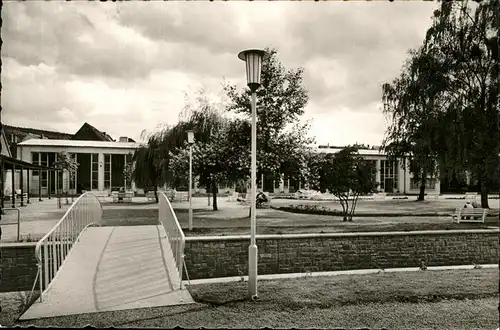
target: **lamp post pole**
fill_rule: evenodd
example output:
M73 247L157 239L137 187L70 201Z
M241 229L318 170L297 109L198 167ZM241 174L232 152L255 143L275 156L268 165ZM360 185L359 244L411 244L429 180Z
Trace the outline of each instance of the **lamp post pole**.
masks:
M189 205L189 214L188 223L189 231L193 231L193 219L192 200L192 185L193 187L192 180L192 146L194 142L194 132L192 131L188 131L187 134L188 134L189 152Z
M253 91L251 104L252 110L252 120L251 143L251 240L249 248L249 297L252 298L257 296L257 281L258 249L256 243L256 171L256 93Z
M249 286L248 295L251 300L258 296L257 291L257 276L258 254L258 248L256 242L256 146L257 142L256 115L256 91L260 86L262 60L265 54L265 52L261 50L251 49L239 53L238 57L242 60L246 62L247 84L252 93L251 105L252 119L251 142L251 227L251 238L249 248Z
M192 200L192 145L190 145L189 148L189 204L189 230L192 231L193 227L193 219Z

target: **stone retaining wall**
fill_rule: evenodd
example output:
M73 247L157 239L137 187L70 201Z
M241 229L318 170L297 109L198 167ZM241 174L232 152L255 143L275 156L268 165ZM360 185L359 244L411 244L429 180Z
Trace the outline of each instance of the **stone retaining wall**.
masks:
M316 234L282 235L257 235L258 255L258 274L269 274L383 268L419 267L422 261L429 266L436 266L476 264L491 264L498 263L499 253L499 230L458 230L407 232ZM225 236L220 237L186 237L185 259L189 277L195 279L248 275L248 254L249 236Z
M1 255L2 273L0 285L0 292L21 291L29 291L31 290L35 280L37 272L37 263L35 255L35 250L36 242L31 243L6 243L1 245Z
M360 269L418 267L423 260L428 266L436 266L476 264L497 264L499 259L499 230L457 230L412 232L313 234L283 235L257 235L257 242L259 250L258 274L270 274ZM248 254L249 236L219 236L215 237L186 237L185 259L190 279L210 278L248 275ZM37 268L35 254L35 243L2 243L2 276L0 284L0 292L19 291L30 291L36 278Z

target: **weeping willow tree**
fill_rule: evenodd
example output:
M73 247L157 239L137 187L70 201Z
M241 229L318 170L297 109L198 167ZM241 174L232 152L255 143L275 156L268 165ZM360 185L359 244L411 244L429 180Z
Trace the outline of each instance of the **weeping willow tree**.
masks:
M442 137L446 147L444 151L446 166L456 172L466 170L478 178L481 195L481 207L488 208L488 192L498 184L500 143L500 110L499 95L500 77L499 39L500 29L500 0L491 0L472 5L469 1L449 2L442 2L439 10L435 11L431 27L427 32L424 44L426 52L434 52L442 63L433 73L445 77L446 87L439 96L448 102L444 105L446 114L442 123L445 124L446 134Z
M389 121L389 125L386 131L382 146L391 161L403 160L402 166L409 169L415 181L420 183L420 190L417 201L423 201L426 186L429 179L433 180L438 172L439 156L442 148L439 144L441 134L440 125L441 116L438 95L445 86L443 82L443 77L435 73L440 64L432 54L425 52L423 48L410 51L410 55L404 66L400 76L391 83L387 83L382 86L383 96L384 113Z
M205 91L200 90L193 103L189 98L180 116L178 124L163 132L163 148L168 151L167 164L169 181L175 184L175 180L186 176L188 172L188 158L187 131L193 130L195 139L195 143L193 147L193 175L198 177L199 184L212 193L214 210L218 209L217 201L218 185L236 182L235 168L241 167L239 159L242 154L234 153L231 141L235 140L234 134L240 133L234 127L234 123L225 115L223 104L209 100ZM233 130L229 129L233 124Z
M141 137L147 137L147 143L136 149L132 158L135 165L132 172L132 178L138 187L142 188L146 191L154 191L156 202L158 202L157 187L165 183L164 168L165 158L160 146L161 145L158 134L149 134L144 131Z

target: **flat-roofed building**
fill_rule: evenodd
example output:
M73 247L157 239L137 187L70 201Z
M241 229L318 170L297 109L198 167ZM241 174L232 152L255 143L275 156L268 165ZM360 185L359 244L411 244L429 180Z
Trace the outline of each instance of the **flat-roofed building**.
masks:
M51 195L56 193L56 186L61 191L71 194L78 194L84 191L93 191L105 195L112 190L118 190L121 186L135 191L135 182L127 182L123 172L125 164L129 163L135 150L139 147L139 143L131 142L99 141L85 140L60 140L38 139L29 139L18 144L18 159L38 165L51 166L57 161L57 155L61 152L66 152L79 163L78 169L73 177L66 171L49 180L49 173L44 171L33 171L30 184L30 193L38 194L38 181L41 185L42 195L47 195L50 188Z

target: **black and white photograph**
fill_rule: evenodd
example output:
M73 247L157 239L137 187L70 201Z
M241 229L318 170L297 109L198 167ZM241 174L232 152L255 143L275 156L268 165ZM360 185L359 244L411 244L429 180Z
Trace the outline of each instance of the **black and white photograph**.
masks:
M465 1L293 1L237 0L215 1L8 1L1 2L0 167L0 327L122 328L245 329L499 329L500 188L500 0Z

